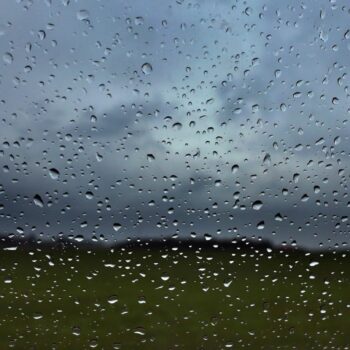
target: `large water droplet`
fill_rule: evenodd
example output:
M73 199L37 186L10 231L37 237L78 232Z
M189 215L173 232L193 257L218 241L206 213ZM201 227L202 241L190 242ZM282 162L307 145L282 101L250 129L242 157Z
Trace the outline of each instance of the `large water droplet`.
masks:
M60 174L58 170L54 168L51 168L49 171L49 173L50 177L54 180L57 180L58 179Z
M151 64L147 63L144 63L141 68L142 72L146 75L148 75L152 72L153 68L152 68Z

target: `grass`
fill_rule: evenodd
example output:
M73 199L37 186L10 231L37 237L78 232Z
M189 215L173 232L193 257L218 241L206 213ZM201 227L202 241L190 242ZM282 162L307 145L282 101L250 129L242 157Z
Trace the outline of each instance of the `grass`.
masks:
M349 259L347 254L288 252L274 251L269 253L264 249L247 249L187 247L177 250L173 247L102 249L53 248L45 247L19 248L14 251L2 250L0 257L0 349L171 349L349 349L349 331L350 327L349 306L350 302ZM319 265L309 266L312 261L317 261Z

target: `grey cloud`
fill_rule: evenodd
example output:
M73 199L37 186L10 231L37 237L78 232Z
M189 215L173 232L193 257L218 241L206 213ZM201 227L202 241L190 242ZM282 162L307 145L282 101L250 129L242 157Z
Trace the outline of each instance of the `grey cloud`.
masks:
M37 3L24 12L25 2L9 3L1 17L5 20L11 19L12 25L7 26L0 45L1 52L13 52L14 63L1 66L1 85L6 87L3 93L0 165L6 170L2 178L2 231L8 232L20 227L29 235L32 226L47 236L63 233L90 237L94 234L117 240L129 237L188 235L191 231L226 237L260 235L276 242L296 240L299 244L314 247L321 242L328 246L347 240L347 191L349 143L347 117L347 62L348 44L344 36L347 26L346 2L333 5L326 1L307 6L292 2L286 7L274 2L232 5L225 2L159 2L158 11L153 11L147 3L103 2L71 2L68 7L59 2L48 6ZM33 204L32 198L37 192L42 196L45 206L41 209ZM149 76L142 73L141 64L151 62L153 69ZM50 179L48 171L52 166L61 172L58 180ZM88 19L80 21L76 17L80 9L89 10ZM257 212L251 208L253 201L263 200L263 208ZM122 229L115 233L112 226L114 222L122 223ZM239 164L239 172L231 173L232 164ZM326 19L320 19L320 7L326 10ZM268 165L262 163L267 153L272 158ZM280 221L274 219L276 212L287 218ZM256 224L263 220L266 228L259 230ZM42 41L38 30L45 30L46 36ZM293 180L294 173L300 173L299 183ZM281 195L283 187L289 189L288 196ZM92 200L85 197L87 190L93 193ZM308 201L299 200L306 193L310 197ZM26 49L26 42L32 42L31 50ZM147 159L147 154L154 154L155 160ZM315 194L313 186L320 186L320 191ZM96 115L97 122L91 122L91 115ZM338 145L334 141L337 136L342 138ZM25 145L32 138L32 146ZM321 137L325 142L316 144Z

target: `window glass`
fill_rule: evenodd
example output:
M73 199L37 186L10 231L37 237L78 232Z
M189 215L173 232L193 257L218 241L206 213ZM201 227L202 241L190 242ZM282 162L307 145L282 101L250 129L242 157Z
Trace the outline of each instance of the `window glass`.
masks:
M1 0L0 11L0 349L32 349L330 349L347 349L349 345L349 206L349 96L350 6L347 0L225 1L155 0L151 1L89 0Z

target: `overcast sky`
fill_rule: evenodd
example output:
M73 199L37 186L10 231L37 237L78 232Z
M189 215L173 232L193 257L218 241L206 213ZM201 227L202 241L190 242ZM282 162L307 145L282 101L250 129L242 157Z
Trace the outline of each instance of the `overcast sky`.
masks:
M54 236L59 234L103 238L111 241L139 237L203 236L222 237L251 236L312 247L341 245L349 240L348 214L350 205L347 185L349 177L349 110L350 7L348 1L327 0L289 1L168 1L62 0L22 1L3 0L0 9L0 85L1 89L0 146L0 227L3 234Z

